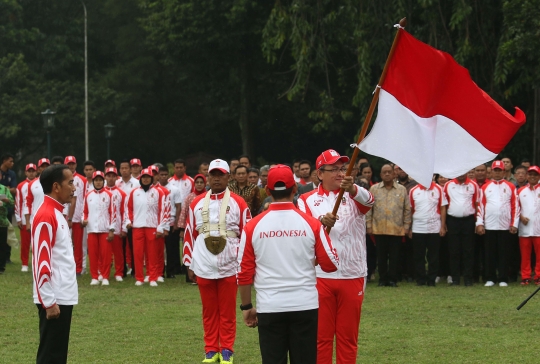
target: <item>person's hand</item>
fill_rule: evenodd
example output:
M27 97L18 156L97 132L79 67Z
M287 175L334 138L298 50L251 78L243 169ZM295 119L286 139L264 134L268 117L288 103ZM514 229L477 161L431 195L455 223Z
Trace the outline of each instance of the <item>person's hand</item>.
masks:
M19 230L22 230L23 228L22 222L20 221L17 223Z
M412 238L412 234L411 229L404 229L404 234L407 236L409 236L409 232L411 232L411 236Z
M26 228L27 232L31 232L31 226L28 222L28 224L26 224Z
M57 319L60 315L60 310L58 305L56 304L54 304L54 305L47 309L46 310L46 319L48 320L53 319Z
M336 218L332 213L328 213L322 217L321 222L324 226L329 227L333 227L337 219Z
M107 239L107 241L112 242L114 238L114 231L109 231Z
M518 230L516 227L512 226L509 230L511 234L516 234Z
M409 230L407 234L407 237L408 235L409 239L412 239L412 233L413 235L412 230Z
M71 220L68 219L68 227L71 228L72 228L72 224L73 224ZM86 226L85 224L84 226Z
M180 234L180 238L183 239L184 238L185 230L181 229Z
M258 325L257 318L257 312L255 307L251 308L252 309L242 311L242 313L246 326L253 328L254 328Z
M368 235L372 235L373 234L373 230L372 228L368 228L367 227L366 232Z
M121 237L123 238L127 237L127 233L122 231L121 233Z
M174 225L172 229L172 232L175 232L179 229L178 226Z
M476 234L480 235L484 235L485 233L485 229L483 225L480 225L476 226Z
M447 229L445 225L441 225L441 228L439 234L442 237L444 237L447 231Z
M194 271L189 268L188 269L188 277L192 282L197 283L197 277L194 272Z
M81 227L86 227L88 225L88 221L87 220L83 220L85 221L82 221L81 225L83 226ZM71 225L70 226L71 228Z
M356 188L354 184L354 181L352 176L345 176L341 182L340 187L341 188L350 193L351 194L355 194L356 192Z
M162 238L164 235L164 234L160 232L156 232L156 239Z
M165 238L166 237L169 235L169 231L167 230L165 230L163 234L164 234Z
M1 201L6 204L9 204L10 202L11 201L7 198L3 199Z
M520 221L525 225L527 225L529 221L529 218L523 217L525 216L520 216Z
M126 228L129 229L133 228L132 227L132 224L127 224Z

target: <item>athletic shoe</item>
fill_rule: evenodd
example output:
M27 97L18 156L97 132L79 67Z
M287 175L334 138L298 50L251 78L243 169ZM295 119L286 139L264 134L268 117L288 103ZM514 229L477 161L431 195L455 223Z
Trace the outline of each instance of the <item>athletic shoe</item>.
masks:
M118 282L122 282L123 280L124 279L120 276L115 276L116 281Z
M210 351L205 354L205 359L201 362L204 363L219 363L220 361L220 354L214 351Z
M435 283L439 283L440 282L440 278L438 275L435 280Z
M100 281L100 283L103 279L103 276L100 274L98 277L98 281Z
M506 287L509 285L505 282L499 282L499 286L502 287Z
M146 283L150 282L149 281L149 276L145 276L144 281Z
M447 282L448 284L452 284L453 282L452 276L448 276L447 278Z
M99 280L95 279L92 279L90 283L90 285L97 285L99 284Z
M135 284L137 286L142 286L143 284L144 283L140 281L136 281Z
M233 352L227 349L223 349L220 355L220 363L223 364L233 364Z
M103 279L102 281L102 285L107 286L109 285L109 280L107 279Z
M29 268L28 270L28 266L24 265L21 267L21 272L28 272Z
M130 268L126 271L126 275L130 275L132 271L132 269Z
M487 287L491 287L495 285L496 284L492 281L487 281L484 286Z
M164 277L160 276L161 277L158 277L157 281L162 283L165 282Z
M520 284L524 286L527 285L529 285L531 283L531 279L523 279Z
M156 281L150 281L150 286L153 287L157 287L158 285Z

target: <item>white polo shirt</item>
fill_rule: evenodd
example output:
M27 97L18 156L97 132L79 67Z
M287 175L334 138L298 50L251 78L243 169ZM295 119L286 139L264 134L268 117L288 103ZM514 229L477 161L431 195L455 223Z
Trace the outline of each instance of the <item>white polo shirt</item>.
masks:
M467 177L464 183L460 184L458 180L454 179L447 182L444 187L444 191L445 197L448 202L447 214L451 216L459 218L466 217L476 214L476 209L480 196L478 185Z
M409 193L412 221L412 232L415 233L426 234L439 233L441 228L441 207L448 204L441 187L434 182L432 182L431 186L427 189L421 185L417 185L412 188Z

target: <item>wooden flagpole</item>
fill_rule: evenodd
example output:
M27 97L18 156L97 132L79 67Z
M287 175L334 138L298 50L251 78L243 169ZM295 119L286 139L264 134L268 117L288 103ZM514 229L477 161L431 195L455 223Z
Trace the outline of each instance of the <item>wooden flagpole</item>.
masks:
M380 92L380 88L385 79L390 62L393 56L401 34L398 28L392 46L389 53L382 73L378 84L376 88L367 114L364 121L357 143L359 145L365 137L374 112L375 107L378 101ZM359 148L355 147L345 176L350 176L359 152ZM341 188L332 213L332 215L336 216L345 190ZM399 25L401 28L405 28L407 22L405 17L399 21ZM327 227L327 233L330 233L331 227Z

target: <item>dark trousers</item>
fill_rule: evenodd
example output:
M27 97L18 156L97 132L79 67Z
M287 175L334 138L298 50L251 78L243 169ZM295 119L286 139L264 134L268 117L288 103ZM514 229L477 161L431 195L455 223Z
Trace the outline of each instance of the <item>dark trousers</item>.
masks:
M508 282L508 258L512 241L512 236L508 230L485 230L485 248L486 258L485 262L486 280L496 282Z
M378 264L379 274L379 282L385 283L397 281L397 273L400 245L402 240L402 236L380 235L376 235Z
M169 234L165 239L167 259L166 272L168 276L173 275L179 273L181 268L180 259L180 250L179 246L180 240L180 230L173 231L171 226Z
M424 234L418 233L413 233L412 239L414 248L415 270L416 280L418 284L434 283L439 269L439 255L440 235L437 233ZM426 255L427 257L428 269L426 275Z
M7 234L8 228L6 227L0 227L0 272L2 272L5 270L6 262L7 261L9 257L8 252L9 245L7 243Z
M260 348L263 364L287 364L287 354L288 352L291 364L312 364L317 362L317 344L318 308L313 310L273 313L257 313Z
M458 218L448 215L446 221L447 223L450 272L453 282L459 284L460 280L460 273L463 273L465 282L472 282L472 274L474 258L474 249L475 219L474 215L462 218Z
M73 306L69 306L59 305L60 315L57 319L46 320L46 310L39 304L37 304L39 319L39 323L40 341L36 361L37 364L46 364L67 363L69 338L72 314Z
M439 267L438 274L436 274L440 277L445 277L449 275L450 275L449 259L448 242L448 235L447 233L444 237L440 237L439 254Z
M377 267L377 249L374 235L366 235L366 248L368 275L368 280L372 278L370 276L374 274Z
M476 282L480 282L480 275L483 279L486 276L484 267L485 257L485 235L479 235L475 234L475 245L473 267L473 280Z
M11 261L11 246L9 245L7 245L7 238L6 239L6 244L7 248L6 255L6 261ZM11 223L12 223L13 217L13 213L8 213L7 216L8 221ZM5 235L7 236L7 234Z
M415 276L415 272L414 245L412 239L408 238L408 236L402 237L402 242L400 245L400 249L398 262L398 280L407 279L413 280Z
M517 276L521 269L521 254L519 242L519 238L518 234L510 234L509 258L508 262L509 268L509 274L508 272L510 282L514 282L517 280Z
M135 277L135 269L133 249L132 228L128 229L126 238L123 239L123 248L124 262L127 262L126 255L126 244L129 244L131 255L131 265L132 267L131 276ZM124 277L126 277L128 268L127 264L124 264Z

